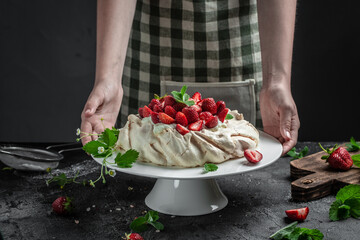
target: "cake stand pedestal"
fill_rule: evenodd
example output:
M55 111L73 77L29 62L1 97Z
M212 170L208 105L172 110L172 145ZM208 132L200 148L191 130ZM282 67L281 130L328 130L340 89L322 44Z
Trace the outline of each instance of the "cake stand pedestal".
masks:
M148 207L161 213L180 216L191 216L202 215L212 213L220 210L226 206L228 201L216 182L215 178L238 174L261 169L275 162L282 155L282 145L273 137L263 132L260 132L259 151L263 154L263 158L259 163L255 164L250 163L244 158L235 159L218 164L218 171L205 173L202 167L190 168L186 168L164 167L141 163L138 162L134 163L132 168L120 168L113 164L109 164L108 167L121 172L139 176L155 178L158 179L153 188L144 201ZM103 162L103 158L94 158L100 165ZM111 163L114 160L110 158L106 160Z

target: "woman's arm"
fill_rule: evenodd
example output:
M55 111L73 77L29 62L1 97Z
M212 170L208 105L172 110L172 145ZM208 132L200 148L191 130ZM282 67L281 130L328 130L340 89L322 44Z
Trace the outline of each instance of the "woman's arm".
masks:
M81 116L82 120L81 127L81 131L87 133L99 133L103 131L104 127L111 127L115 124L121 105L123 93L121 81L128 43L136 5L136 0L127 1L117 0L98 0L97 7L97 38L96 61L96 71L94 87L85 105ZM83 137L82 140L83 145L97 137ZM101 118L104 119L102 124Z
M260 95L260 108L263 120L264 131L279 139L283 144L283 154L289 151L296 144L300 125L296 106L291 93L291 69L294 31L296 7L296 0L258 0L258 11L259 29L263 69L263 86Z

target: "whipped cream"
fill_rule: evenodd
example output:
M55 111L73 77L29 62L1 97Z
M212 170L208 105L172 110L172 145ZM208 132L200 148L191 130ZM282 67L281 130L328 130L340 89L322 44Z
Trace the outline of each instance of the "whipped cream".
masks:
M150 163L165 166L192 167L202 166L206 163L220 163L232 159L242 157L245 149L254 149L258 146L259 138L259 133L253 125L244 119L242 114L240 114L236 111L232 111L228 113L233 115L233 119L224 121L224 123L220 122L216 127L209 129L205 127L200 131L192 131L182 136L176 129L176 124L153 123L150 116L142 119L138 116L132 114L128 116L128 121L124 127L120 129L119 136L116 147L120 152L124 152L132 148L139 152L139 156L138 161Z

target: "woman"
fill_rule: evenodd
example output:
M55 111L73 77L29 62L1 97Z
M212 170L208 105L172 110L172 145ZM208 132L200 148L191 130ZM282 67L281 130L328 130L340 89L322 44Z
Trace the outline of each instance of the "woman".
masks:
M110 127L115 124L121 107L119 123L123 124L128 114L137 112L138 107L145 105L153 98L153 94L173 86L190 85L202 92L201 89L225 96L227 91L215 91L226 84L221 82L233 83L228 90L238 89L230 99L235 107L245 102L243 111L249 110L249 118L253 117L258 127L262 124L264 131L277 138L283 144L283 155L296 145L300 124L296 107L291 94L290 84L292 52L296 5L296 0L290 0L190 1L127 1L106 0L98 2L97 31L97 52L95 84L82 113L81 131L86 132L103 132L103 126ZM251 89L248 99L244 99L245 94L241 94L244 89ZM257 101L253 109L246 109L252 101L251 97ZM83 144L91 140L91 136L82 138ZM104 118L103 125L99 119ZM215 85L212 89L207 87Z

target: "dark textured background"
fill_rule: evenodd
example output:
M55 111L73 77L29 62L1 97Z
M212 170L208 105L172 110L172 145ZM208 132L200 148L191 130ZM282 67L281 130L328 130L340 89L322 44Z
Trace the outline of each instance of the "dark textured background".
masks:
M96 11L96 1L47 1L1 0L0 5L0 142L42 142L51 141L55 142L74 141L76 128L80 125L80 113L93 84L95 63ZM349 140L350 136L360 137L356 111L359 107L357 76L360 35L358 11L360 4L349 0L338 2L334 1L299 1L297 15L293 64L292 89L301 119L300 141L334 140L339 141Z

